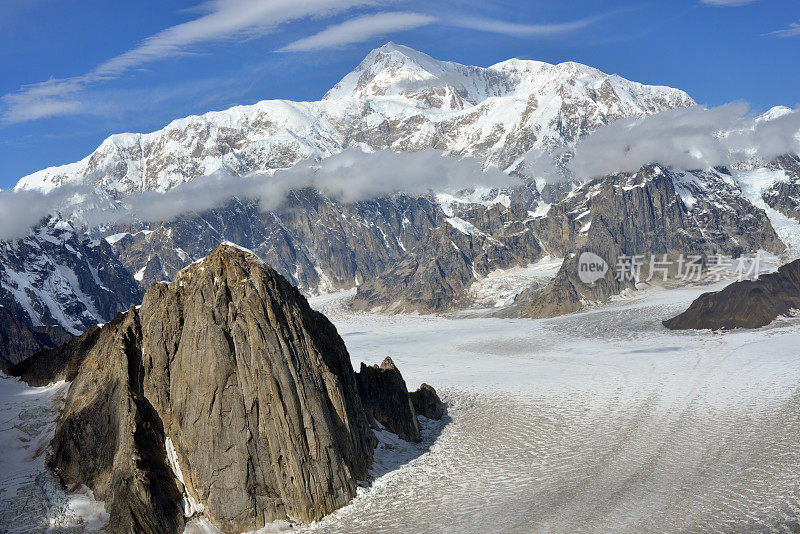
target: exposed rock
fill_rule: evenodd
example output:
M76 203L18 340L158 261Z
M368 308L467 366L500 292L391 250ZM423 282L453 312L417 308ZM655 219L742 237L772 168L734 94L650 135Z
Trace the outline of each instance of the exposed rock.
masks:
M42 386L59 381L72 381L76 376L83 362L97 343L102 328L98 326L94 326L78 337L72 337L66 342L55 347L44 349L10 367L7 374L20 378L31 386Z
M332 324L321 314L312 310L301 294L277 273L250 254L229 246L221 246L204 260L181 271L170 284L156 284L147 291L141 309L133 308L101 329L69 391L53 443L53 464L67 484L84 483L106 502L113 532L182 532L181 489L169 468L164 445L168 437L173 443L185 483L185 491L204 507L203 514L225 533L255 530L276 519L318 520L354 497L358 481L367 478L375 443L359 393L347 350Z
M368 366L362 362L360 372L356 375L359 393L365 410L368 416L390 431L407 441L416 442L421 441L419 423L404 380L399 371L390 357L386 357L380 366L376 365Z
M784 171L784 180L779 180L764 191L763 199L767 205L788 217L800 220L800 156L788 154L778 157L767 166L771 169Z
M443 403L432 386L423 383L417 390L409 393L412 404L417 414L433 420L439 420L443 417L444 411Z
M785 249L764 212L747 202L724 171L684 173L668 170L658 165L648 165L636 173L623 173L593 180L574 191L563 201L551 207L546 216L538 220L538 231L548 249L567 256L555 278L543 289L518 295L515 305L506 313L530 317L552 317L580 310L593 303L600 303L650 277L650 256L672 260L671 276L675 274L678 258L693 255L705 258L715 254L724 254L733 257L760 250L778 253ZM579 276L579 261L583 252L595 254L609 266L605 276L593 283L584 283ZM640 256L641 269L626 276L618 276L617 263L619 258Z
M187 215L170 222L110 228L105 231L124 265L132 272L138 273L139 283L143 288L162 280L170 280L177 271L202 258L222 242L229 241L251 250L299 288L310 293L351 288L378 275L390 264L415 248L429 229L440 224L445 219L441 208L430 199L401 195L354 203L342 203L329 199L312 190L293 191L283 204L271 212L261 210L257 202L234 199L218 208L197 214Z
M448 217L442 225L431 229L416 249L388 268L376 278L360 285L351 306L357 310L378 310L391 313L408 312L430 313L468 307L467 290L474 281L494 270L529 264L539 259L543 253L540 242L533 231L533 221L524 206L513 204L509 207L496 203L489 206L472 204L459 208L458 216Z
M767 325L780 316L787 315L793 310L800 310L800 259L782 266L777 272L760 276L757 280L745 280L733 283L718 292L705 293L696 299L685 312L663 323L666 327L674 330L693 329L709 329L713 330L743 328L759 328Z
M108 531L118 533L166 534L183 532L184 520L180 504L181 494L166 457L163 425L159 416L144 394L142 382L141 323L136 310L120 316L103 329L70 388L52 441L53 453L49 463L67 486L83 484L92 489L96 498L105 502L105 509L109 516Z
M33 229L24 238L0 243L0 303L21 320L32 325L60 325L74 334L79 334L92 325L106 322L141 299L141 292L132 276L119 261L108 243L99 239L93 239L79 231L70 222L50 217Z
M7 308L0 304L0 370L7 371L9 367L21 361L42 349L55 347L73 338L68 332L59 326L31 326L16 316Z

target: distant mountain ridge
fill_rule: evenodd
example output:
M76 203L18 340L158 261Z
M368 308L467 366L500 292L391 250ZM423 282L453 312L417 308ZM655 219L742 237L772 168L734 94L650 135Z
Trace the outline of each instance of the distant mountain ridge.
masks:
M150 222L140 221L101 227L75 222L76 232L89 231L86 242L101 251L120 276L100 287L73 283L70 274L55 287L44 278L24 290L27 278L0 279L0 302L34 325L60 323L74 333L107 319L136 300L150 284L167 280L227 240L246 247L304 292L312 294L358 287L354 308L390 312L445 312L474 306L473 284L498 271L528 266L545 258L566 258L554 280L533 283L493 302L516 302L507 313L538 317L568 313L602 301L626 288L615 282L591 291L575 283L572 258L582 247L607 255L649 252L745 254L765 250L779 255L789 245L800 251L800 159L791 153L769 162L749 161L734 169L675 169L656 164L578 184L571 181L542 184L524 158L533 147L556 156L605 123L695 104L687 94L676 89L638 84L578 63L551 64L514 59L484 68L437 60L409 48L390 43L373 51L318 102L269 101L181 119L154 133L112 135L93 154L77 163L41 171L22 179L16 188L51 191L64 185L86 185L92 190L68 209L80 220L82 211L119 208L127 195L143 191L162 192L219 169L238 175L273 172L308 158L321 159L348 149L414 151L432 148L454 158L469 156L524 178L513 189L481 189L456 196L445 194L412 195L400 193L354 202L335 199L302 184L268 212L257 200L235 197L211 210L184 213L173 220ZM63 319L52 320L53 301L70 304ZM775 107L757 120L772 121L788 111ZM78 266L82 249L60 256ZM4 266L20 262L0 257L0 276ZM31 248L30 256L46 254ZM107 303L112 293L122 298Z
M685 92L672 88L639 84L572 61L556 65L535 61L513 59L485 68L435 60L426 54L391 42L373 51L318 102L267 101L173 121L161 130L146 134L118 134L110 136L90 155L75 163L45 169L22 178L15 188L48 191L65 184L97 186L115 198L142 191L163 191L221 169L236 175L287 168L306 158L322 159L348 148L412 151L433 148L455 157L473 156L504 170L522 170L522 156L535 147L547 151L570 146L596 128L624 117L639 116L695 104Z

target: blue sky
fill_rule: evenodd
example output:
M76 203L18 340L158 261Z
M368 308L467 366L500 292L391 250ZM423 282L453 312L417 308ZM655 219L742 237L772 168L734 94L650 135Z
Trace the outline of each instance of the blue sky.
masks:
M575 60L633 80L682 88L702 104L713 106L742 100L760 111L775 105L796 106L800 101L800 3L796 0L681 0L616 2L545 0L450 0L405 2L384 0L252 0L168 1L110 2L106 0L0 0L0 188L10 188L20 177L38 169L82 159L112 133L153 131L175 118L265 99L317 100L372 49L390 40L424 51L433 57L484 66L513 57L555 62Z

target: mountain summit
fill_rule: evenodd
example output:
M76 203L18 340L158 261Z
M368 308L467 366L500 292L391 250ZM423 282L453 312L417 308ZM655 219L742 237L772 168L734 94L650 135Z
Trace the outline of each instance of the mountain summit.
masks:
M270 100L174 121L161 130L146 134L120 134L109 137L91 154L77 163L45 169L22 178L15 188L48 191L65 184L93 185L114 198L141 191L163 191L221 169L234 175L287 168L306 158L321 159L346 149L414 151L433 148L453 157L473 156L501 169L525 172L521 158L532 149L550 151L574 145L582 137L601 126L621 118L655 113L668 109L695 104L685 92L667 87L644 85L576 63L551 64L515 59L485 68L438 60L407 47L390 43L372 52L317 103Z

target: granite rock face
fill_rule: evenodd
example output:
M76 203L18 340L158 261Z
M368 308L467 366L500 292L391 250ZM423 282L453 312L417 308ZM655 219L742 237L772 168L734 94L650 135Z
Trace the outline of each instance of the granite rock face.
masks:
M68 332L59 326L31 326L16 316L7 308L0 306L0 369L6 371L10 367L41 350L58 346L73 338Z
M347 350L332 324L323 315L313 311L295 287L248 252L222 245L204 260L180 271L173 282L151 286L140 309L132 308L102 329L74 379L54 438L52 464L66 484L84 483L105 501L114 532L182 532L181 491L203 506L203 514L225 533L255 530L276 519L317 520L353 499L358 481L367 479L375 442L359 393ZM173 443L185 485L185 491L172 473L164 447L167 437Z
M444 408L441 400L433 387L424 383L416 390L409 393L412 404L417 414L433 420L441 420L444 414Z
M420 441L420 430L417 416L404 380L391 358L387 357L380 365L368 366L362 362L357 378L358 390L365 410L369 417L404 440L414 442Z
M759 328L769 324L778 317L789 314L793 310L800 310L800 259L782 266L777 272L763 275L756 280L746 280L733 283L718 292L705 293L696 299L685 312L662 323L668 328L674 330L699 329L724 330L738 328Z
M164 430L160 417L144 394L142 383L141 322L136 310L132 309L104 327L71 386L52 441L53 453L49 463L67 487L83 484L92 489L97 499L105 502L105 508L109 516L108 531L122 533L177 533L183 530L184 520L180 505L181 494L168 462L164 442Z

